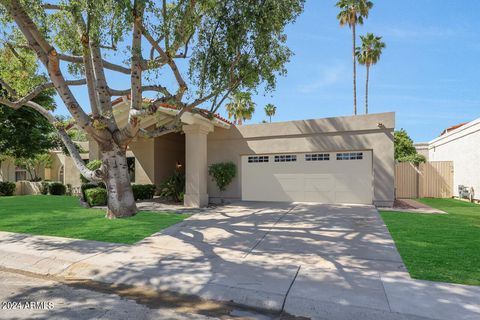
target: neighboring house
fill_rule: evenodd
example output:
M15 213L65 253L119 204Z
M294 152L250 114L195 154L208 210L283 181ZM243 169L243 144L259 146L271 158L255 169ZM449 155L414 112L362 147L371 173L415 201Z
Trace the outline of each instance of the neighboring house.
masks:
M218 202L222 199L256 201L298 201L332 203L371 204L379 206L392 206L394 199L394 154L393 135L395 124L395 113L387 113L249 125L235 126L225 119L202 109L182 114L183 129L182 133L173 133L153 139L135 138L128 150L127 157L134 157L135 183L150 183L158 185L179 168L185 171L186 177L185 205L193 207L206 206L209 201ZM208 174L208 164L230 161L236 164L238 174L224 192L220 192ZM155 116L142 120L142 128L148 128L168 123L180 110L167 106L161 106ZM120 126L126 124L129 106L128 97L123 97L113 101L115 117ZM91 140L89 148L89 159L97 159L99 155L97 144ZM68 174L79 176L77 172ZM67 175L64 171L64 181Z
M414 143L414 146L418 154L420 154L424 156L427 161L429 160L429 149L428 151L429 144L428 142L425 142L421 143Z
M474 199L480 200L480 118L473 121L456 125L448 128L443 131L440 136L427 143L428 147L428 161L452 161L454 166L454 184L453 186L454 196L458 197L458 186L463 185L474 190Z

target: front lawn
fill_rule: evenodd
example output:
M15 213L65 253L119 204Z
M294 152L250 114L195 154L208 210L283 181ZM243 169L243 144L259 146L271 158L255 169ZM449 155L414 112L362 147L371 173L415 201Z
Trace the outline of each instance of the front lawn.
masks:
M480 205L470 203L452 199L425 199L418 200L432 207L440 209L448 213L443 215L404 213L381 211L381 215L387 226L392 236L406 266L412 278L472 285L480 285Z
M87 209L80 206L78 198L67 196L13 196L11 197L0 197L0 231L64 237L118 243L132 244L146 237L181 221L190 216L183 214L148 212L140 212L136 216L129 218L109 220L105 218L105 210Z

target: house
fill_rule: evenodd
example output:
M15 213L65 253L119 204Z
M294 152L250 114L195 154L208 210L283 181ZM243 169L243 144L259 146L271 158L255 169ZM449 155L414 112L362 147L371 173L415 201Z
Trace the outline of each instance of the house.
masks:
M480 201L480 118L467 123L463 123L444 129L440 136L427 143L415 144L417 149L425 150L425 144L428 151L428 161L452 161L454 168L454 185L453 183L454 196L458 197L458 187L462 185L469 189L473 188L474 193L473 198Z
M135 183L150 183L158 185L178 168L185 171L186 177L185 206L198 207L224 200L312 202L363 204L373 204L379 206L392 206L394 199L394 170L393 133L395 125L395 113L387 113L308 120L235 126L217 114L213 115L202 109L193 112L182 114L183 131L179 133L172 133L153 139L134 138L126 155L132 158L132 173ZM235 163L238 174L222 193L208 175L209 164L227 161ZM149 128L168 123L179 111L168 106L161 106L155 116L142 120L142 128ZM126 96L113 101L115 117L120 126L127 123L129 102ZM90 141L88 159L99 159L98 147L94 141Z

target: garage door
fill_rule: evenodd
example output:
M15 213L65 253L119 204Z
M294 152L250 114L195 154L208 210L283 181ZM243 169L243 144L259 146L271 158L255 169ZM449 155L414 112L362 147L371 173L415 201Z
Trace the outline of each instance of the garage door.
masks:
M242 156L242 199L249 201L288 201L334 203L372 204L372 156L371 151L350 151L348 152L327 152L263 155L250 155Z

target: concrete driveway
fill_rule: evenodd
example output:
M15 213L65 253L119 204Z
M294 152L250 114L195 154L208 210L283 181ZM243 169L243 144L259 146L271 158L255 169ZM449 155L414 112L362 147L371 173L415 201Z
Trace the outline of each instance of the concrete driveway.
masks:
M318 319L416 319L480 319L480 287L456 285L414 280L410 278L387 229L376 209L370 206L240 202L231 205L207 209L168 229L153 235L132 246L109 244L51 237L28 237L6 233L0 234L1 266L8 268L18 267L20 261L29 261L23 264L24 271L37 272L44 267L46 274L77 279L89 279L103 283L129 285L150 290L174 292L180 295L195 295L207 299L225 301Z

